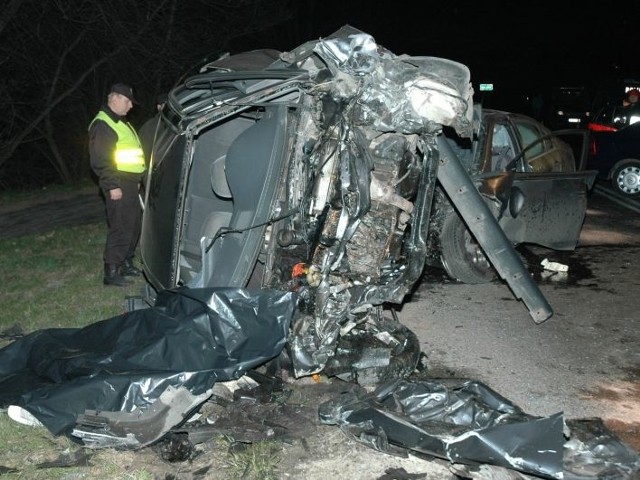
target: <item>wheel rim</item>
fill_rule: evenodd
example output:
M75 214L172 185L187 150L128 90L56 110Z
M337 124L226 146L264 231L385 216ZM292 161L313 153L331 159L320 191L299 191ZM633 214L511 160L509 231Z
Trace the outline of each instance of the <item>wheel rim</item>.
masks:
M464 236L465 244L464 246L467 253L473 264L481 270L487 270L492 268L490 263L488 259L477 242L473 239L468 231L466 231Z
M616 183L620 191L629 194L635 194L640 192L640 167L636 166L627 166L619 171L616 178Z

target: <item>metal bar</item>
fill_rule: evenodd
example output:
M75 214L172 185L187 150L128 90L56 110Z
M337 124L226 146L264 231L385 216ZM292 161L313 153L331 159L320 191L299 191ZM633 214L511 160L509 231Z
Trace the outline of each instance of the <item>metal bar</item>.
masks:
M488 206L476 188L471 179L448 143L441 134L438 138L438 145L440 152L440 163L437 173L437 177L469 229L473 234L501 278L505 280L516 297L524 302L528 309L531 316L536 324L542 323L553 315L553 310L534 281Z

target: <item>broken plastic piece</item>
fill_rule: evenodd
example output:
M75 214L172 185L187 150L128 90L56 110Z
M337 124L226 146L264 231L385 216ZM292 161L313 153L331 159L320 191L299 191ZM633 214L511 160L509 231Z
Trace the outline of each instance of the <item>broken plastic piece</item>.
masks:
M305 263L299 263L295 265L294 264L292 271L292 278L297 278L306 275L309 269Z
M29 412L25 409L19 406L15 405L10 405L7 410L8 416L13 420L21 424L31 426L43 426L43 424Z
M545 270L553 271L558 272L567 272L568 270L568 266L557 262L550 261L546 258L541 261L541 264Z

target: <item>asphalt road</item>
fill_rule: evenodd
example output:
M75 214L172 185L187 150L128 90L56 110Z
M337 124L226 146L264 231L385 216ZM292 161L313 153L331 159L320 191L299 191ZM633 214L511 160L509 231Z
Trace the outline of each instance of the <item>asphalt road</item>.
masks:
M9 206L0 208L0 238L8 238L44 232L60 227L80 225L105 221L104 203L97 187L52 198L32 199Z
M530 414L544 416L563 411L566 418L601 417L607 426L631 446L640 452L640 317L637 305L640 292L640 272L637 267L640 250L640 214L596 190L589 197L588 212L578 248L570 252L557 252L539 248L529 248L523 251L530 271L555 313L543 324L535 325L523 303L514 297L507 284L500 281L483 285L466 285L448 281L436 272L428 272L412 297L399 312L399 319L419 336L431 376L475 379L485 383ZM544 271L539 262L545 258L568 265L569 271L564 275Z

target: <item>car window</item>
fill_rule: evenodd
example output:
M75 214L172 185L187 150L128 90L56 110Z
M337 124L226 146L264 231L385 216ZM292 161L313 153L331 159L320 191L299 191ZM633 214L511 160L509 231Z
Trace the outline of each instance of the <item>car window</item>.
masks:
M546 136L548 132L543 131L540 127L530 122L524 121L514 121L521 142L524 153L523 157L525 161L524 170L530 170L529 166L533 160L543 154L551 148L551 143L549 138L541 140L539 138Z
M614 118L614 124L622 126L627 126L631 125L640 121L640 106L636 104L628 106L619 108L616 112L616 116Z
M508 164L515 156L515 150L512 139L505 124L498 123L494 124L491 141L491 171L501 171L505 170Z
M636 105L625 107L621 105L607 105L601 109L601 110L594 118L593 122L599 124L607 125L619 128L630 125L639 121L640 121L640 106Z

